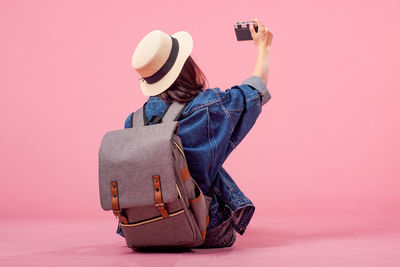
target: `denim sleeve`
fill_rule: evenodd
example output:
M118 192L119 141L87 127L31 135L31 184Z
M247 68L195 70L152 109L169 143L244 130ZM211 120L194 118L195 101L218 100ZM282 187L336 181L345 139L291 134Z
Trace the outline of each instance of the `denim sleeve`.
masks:
M128 117L126 118L124 128L131 128L131 126L132 122L131 124L132 114L135 112L131 112L133 113L130 113Z
M270 93L261 77L253 75L242 81L241 85L236 85L222 93L221 98L222 102L230 121L232 129L230 140L231 145L235 147L240 143L254 125L256 120L261 112L262 108L271 98Z

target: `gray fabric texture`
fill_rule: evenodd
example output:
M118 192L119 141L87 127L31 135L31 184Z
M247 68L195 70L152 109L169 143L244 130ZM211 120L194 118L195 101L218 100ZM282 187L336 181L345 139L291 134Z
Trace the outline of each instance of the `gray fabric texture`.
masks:
M111 199L110 182L117 180L118 184L119 198L120 208L128 208L134 206L145 206L149 203L154 202L154 193L152 175L160 175L163 200L167 203L177 198L177 192L174 180L167 177L175 177L174 170L168 166L174 166L173 157L171 152L171 136L176 127L177 122L171 122L141 127L137 127L109 132L104 136L99 153L100 164L99 169L100 181L99 179L100 189L101 204L104 210L111 210Z
M174 101L168 109L162 120L162 123L168 122L172 122L177 116L181 110L184 106L184 105L185 104ZM132 127L137 127L144 126L143 113L143 111L144 113L143 106L137 110L134 114L133 118L132 119Z
M118 187L119 207L128 220L128 224L120 224L125 236L126 242L129 247L175 246L196 247L204 242L200 231L206 229L206 216L208 215L209 199L207 204L202 191L196 199L195 191L196 183L192 177L183 182L180 171L188 165L182 149L182 142L176 133L179 128L179 122L174 120L185 105L174 101L167 111L161 123L144 126L143 113L143 107L139 108L133 116L133 127L125 129L107 132L102 139L99 150L99 189L101 205L104 210L112 210L110 182L117 181ZM163 218L155 206L155 195L152 175L159 175L162 199L170 217Z
M206 204L204 196L197 184L196 185L200 193L197 197L193 199L191 204L192 210L198 226L199 226L200 231L205 230L207 226L206 221L207 212L206 208ZM195 183L195 182L192 177L190 180Z
M126 238L127 245L130 247L163 246L179 245L191 242L195 239L195 234L184 213L178 215L150 223L139 226L132 227L130 226L121 226Z

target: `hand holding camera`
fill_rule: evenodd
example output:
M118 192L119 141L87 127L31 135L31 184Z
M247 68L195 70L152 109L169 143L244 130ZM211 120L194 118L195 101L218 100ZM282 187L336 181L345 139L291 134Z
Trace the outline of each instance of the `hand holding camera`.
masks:
M249 29L254 43L258 49L266 49L264 50L270 49L270 48L272 41L273 36L271 32L263 25L259 19L255 18L254 20L257 24L258 28L258 31L256 32L254 27L251 23Z
M235 33L238 41L249 40L253 40L254 44L258 49L258 53L255 67L252 75L258 76L262 78L267 86L268 81L269 71L270 48L272 41L273 35L261 22L258 18L254 18L252 21L242 22L238 22L234 24Z
M254 18L252 21L238 22L234 24L235 33L238 41L252 40L258 49L264 49L266 50L270 48L273 36L271 32L266 28L258 18Z

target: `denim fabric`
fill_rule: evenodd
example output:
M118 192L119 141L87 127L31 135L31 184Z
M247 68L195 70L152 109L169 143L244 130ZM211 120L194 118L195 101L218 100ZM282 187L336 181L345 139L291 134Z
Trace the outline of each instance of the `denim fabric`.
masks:
M223 232L229 232L232 242L232 233L226 230L232 228L242 236L256 208L240 189L222 165L231 152L235 149L251 129L262 110L262 106L270 100L271 96L263 80L257 76L250 76L239 85L235 85L222 92L218 87L205 90L197 95L186 107L179 120L179 128L177 133L181 140L191 176L195 179L204 193L212 197L209 214L210 220L207 230L206 241L208 233L210 240L215 229L223 229L218 227L225 227ZM145 111L148 121L154 116L162 116L167 104L156 96L150 96L147 101ZM125 128L131 127L131 112L125 120ZM119 227L116 233L123 234Z
M228 247L232 246L236 240L236 232L234 229L233 225L232 220L227 220L216 227L210 230L207 230L206 239L204 243L196 248L209 248Z

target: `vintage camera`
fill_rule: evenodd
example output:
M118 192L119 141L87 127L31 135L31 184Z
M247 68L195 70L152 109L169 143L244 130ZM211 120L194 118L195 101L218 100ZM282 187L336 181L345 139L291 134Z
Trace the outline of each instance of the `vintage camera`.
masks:
M256 32L258 31L258 27L256 22L254 21L245 21L243 22L237 22L234 24L234 28L236 35L237 41L252 40L252 38L250 30L250 24L253 24L254 28Z

